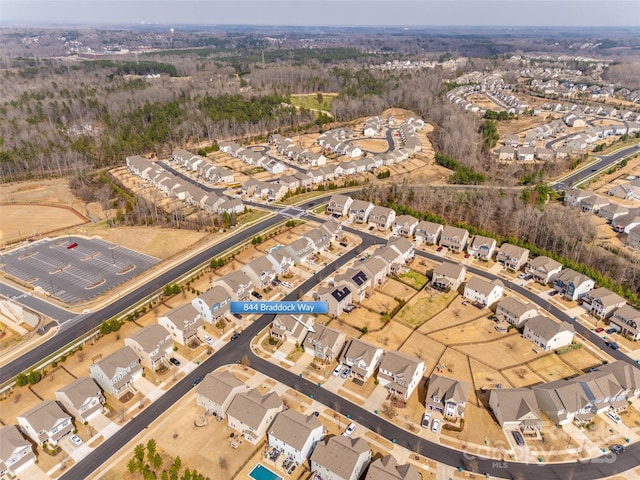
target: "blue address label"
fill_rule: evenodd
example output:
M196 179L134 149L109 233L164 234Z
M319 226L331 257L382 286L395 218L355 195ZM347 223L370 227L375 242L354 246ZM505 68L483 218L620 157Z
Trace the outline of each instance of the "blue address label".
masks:
M230 307L231 314L324 314L328 313L328 306L326 301L315 302L301 301L252 301L246 302L232 301Z

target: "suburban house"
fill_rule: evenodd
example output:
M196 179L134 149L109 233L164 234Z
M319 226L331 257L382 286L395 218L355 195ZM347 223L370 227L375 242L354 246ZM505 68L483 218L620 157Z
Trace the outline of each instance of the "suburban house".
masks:
M225 285L232 295L232 299L236 301L242 301L250 299L250 294L253 289L252 281L245 271L241 270L235 270L223 276L219 281Z
M359 265L356 266L359 268L351 268L342 274L336 275L334 281L336 285L343 284L347 284L352 294L355 301L360 302L366 297L366 289L373 286L372 281L367 272Z
M473 237L473 238L470 244L467 249L467 252L471 255L482 260L488 261L492 258L496 245L495 239L477 235Z
M175 324L175 330L183 330L182 341L178 340L178 336L167 325L163 325L171 331L174 336L174 340L185 346L187 340L191 335L195 335L196 330L201 326L203 320L213 324L221 317L229 312L232 299L228 290L221 285L215 285L192 300L191 304L198 316L192 316L192 312L189 308L184 312L176 312L177 318L171 318L171 323ZM183 331L189 326L188 332ZM162 324L159 317L158 323ZM195 326L198 322L200 324Z
M346 195L336 194L337 195L332 195L326 208L326 212L329 214L336 214L342 216L346 216L353 201L351 197Z
M316 476L316 480L358 480L371 461L371 452L370 447L366 441L361 437L353 438L347 438L341 435L336 435L318 443L310 458L311 470Z
M461 285L464 281L466 273L466 270L464 266L460 264L448 262L445 261L441 264L434 266L432 278L432 285L439 290L458 290Z
M45 400L26 412L17 417L18 424L23 433L33 440L38 445L42 445L45 443L55 446L65 436L71 433L75 428L69 415L63 411L56 401L49 400Z
M414 252L415 252L413 244L405 238L401 237L392 237L387 240L387 247L393 248L399 255L395 262L402 264L406 263L410 261L414 258Z
M367 223L369 219L369 216L374 206L372 203L365 201L356 199L350 204L348 216L352 218L355 223Z
M464 290L463 297L476 304L486 307L490 307L502 298L504 291L504 284L498 278L491 281L478 277L471 277L469 281L466 284Z
M36 462L36 456L31 443L23 437L19 430L14 425L7 425L0 428L0 476L4 478L6 475L15 476L28 466Z
M594 195L593 191L586 191L581 189L575 188L570 188L565 191L564 201L565 205L572 206L577 206L584 200Z
M277 273L273 264L266 256L262 255L242 266L242 269L247 275L256 289L264 289L276 278Z
M308 333L303 343L306 352L313 355L315 359L317 359L325 363L329 363L337 359L345 343L345 334L341 332L322 325L314 325L314 331Z
M496 314L498 319L506 321L518 328L522 327L527 320L537 315L538 311L534 304L525 303L514 297L507 297L498 302Z
M341 363L351 367L351 375L365 383L372 375L381 362L384 350L368 343L354 338L347 343L341 357Z
M618 411L626 408L628 404L625 390L617 381L615 376L612 372L597 370L576 377L571 380L579 384L590 402L595 413L602 413L611 410Z
M392 396L400 397L406 403L422 379L425 371L425 367L424 362L405 355L397 351L386 351L384 355L379 367L378 373L376 377L380 384L386 388Z
M640 225L637 225L630 230L627 236L626 243L627 246L632 249L640 249Z
M284 249L291 257L296 263L303 263L308 258L316 252L315 246L311 240L305 236L298 238L284 247Z
M546 256L539 256L529 261L526 270L527 273L532 275L535 281L544 285L550 283L559 274L562 269L562 264Z
M100 388L93 379L86 377L80 377L69 384L56 391L55 394L57 400L67 412L81 423L84 423L103 411L103 406L106 401Z
M256 389L252 389L247 392L239 393L234 396L227 410L228 425L240 433L246 440L256 446L266 433L277 413L282 411L284 407L283 402L276 392L272 392L262 395Z
M594 288L595 283L592 279L571 269L565 269L556 276L554 282L554 288L566 298L575 301L585 296L590 290Z
M420 221L417 226L415 232L415 237L417 242L433 245L437 244L440 240L440 236L443 230L443 225L437 223L425 221Z
M225 419L230 403L237 394L248 391L249 387L241 381L232 375L228 370L223 371L214 371L207 374L202 381L196 388L196 401L197 405L202 406L219 420Z
M534 393L540 409L556 424L563 425L573 421L584 422L591 420L595 414L591 402L579 384L572 380L561 379L556 381L541 384L531 387Z
M168 359L170 357L174 344L172 336L166 328L158 324L152 324L143 328L124 340L125 345L131 347L141 360L142 366L154 371L160 368L161 366L170 367L171 365ZM186 304L190 307L193 308L190 304Z
M194 302L199 306L203 306L198 297L190 303L181 305L158 317L158 325L165 329L171 335L172 341L184 346L189 344L192 340L196 339L198 334L203 324L203 320L200 311L193 306ZM143 361L143 365L147 366Z
M396 219L396 215L395 211L390 208L386 207L378 206L374 206L370 213L368 220L368 224L375 227L379 230L388 230Z
M353 295L351 289L348 285L343 284L335 286L331 286L321 285L318 289L317 294L314 295L317 301L326 301L328 306L328 314L336 316L341 315L347 305L351 304L353 300Z
M512 388L510 389L491 389L489 397L489 405L498 423L503 430L518 430L525 434L536 434L542 429L543 423L535 394L530 388Z
M467 230L451 226L445 226L443 229L440 240L440 246L445 247L454 252L460 252L464 250L469 238L469 234Z
M602 287L590 291L582 298L583 304L589 311L593 315L602 319L606 319L610 317L616 309L620 308L626 304L626 300L622 297L606 288Z
M617 309L609 318L609 321L612 326L616 326L620 328L620 333L631 338L632 340L636 340L640 339L640 332L639 328L640 322L640 311L629 304Z
M294 315L288 314L279 314L281 315L276 315L270 326L270 335L278 340L282 342L288 341L301 345L305 337L314 323L314 316L301 314ZM301 324L305 323L306 327Z
M496 257L497 262L502 265L503 268L513 271L518 271L526 264L529 257L529 250L512 244L505 243L501 245Z
M141 377L143 369L139 358L131 347L125 346L90 366L90 376L96 381L103 391L119 399L126 392L134 393L133 381Z
M429 378L427 392L425 401L427 409L441 412L445 417L453 419L463 418L470 387L469 383L449 378L436 374L432 374Z
M393 223L392 227L394 231L401 235L405 237L410 237L414 235L419 222L419 220L414 217L410 215L401 215L397 216Z
M545 351L553 350L571 344L573 340L573 336L575 332L573 325L566 322L558 323L551 319L542 315L538 315L529 319L525 324L523 334L523 338L528 339Z
M305 415L293 409L289 409L278 413L268 432L268 443L269 447L276 448L282 452L285 456L293 459L297 464L301 464L306 461L322 438L324 433L324 427L315 415Z
M370 464L367 474L363 480L421 480L422 476L412 464L407 464L399 465L395 458L390 454L377 459Z
M609 372L613 374L618 384L625 390L627 398L636 397L640 397L640 369L634 364L621 360L617 360L597 367L599 371Z

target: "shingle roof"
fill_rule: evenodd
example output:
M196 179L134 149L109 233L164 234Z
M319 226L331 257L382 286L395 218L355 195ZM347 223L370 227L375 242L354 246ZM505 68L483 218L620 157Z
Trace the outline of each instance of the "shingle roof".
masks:
M49 431L53 426L57 424L60 419L66 418L70 418L55 401L49 400L45 400L40 403L28 411L18 416L24 418L33 428L36 432Z
M6 462L9 458L17 449L21 449L24 447L31 447L31 443L23 437L18 429L12 425L7 425L0 428L0 462Z
M152 353L163 342L172 343L171 335L166 328L158 324L150 324L128 337L130 339L138 343L145 353ZM184 306L195 310L190 303Z
M85 403L88 398L98 397L101 396L101 389L93 379L88 377L80 377L69 384L61 388L57 391L65 394L75 408L79 408Z
M421 480L422 476L414 466L410 464L399 465L396 459L391 455L387 455L377 459L370 464L365 480Z
M350 478L356 465L358 459L365 451L370 451L370 447L366 441L359 437L355 438L347 438L341 435L337 435L317 444L311 457L312 462L315 462L342 478Z
M222 405L234 389L246 385L234 376L227 370L220 372L212 372L208 373L197 387L196 392L206 398L218 405Z
M312 415L304 415L292 409L279 412L269 430L269 435L273 436L288 445L299 451L303 448L311 433L322 425L316 416Z
M573 325L566 322L558 323L547 317L540 315L535 316L526 321L525 327L533 331L543 338L547 340L559 333L565 331L575 332Z
M268 410L273 409L282 408L283 404L281 399L275 392L271 392L262 396L255 388L245 393L238 393L231 402L227 413L255 430L257 430L265 417Z

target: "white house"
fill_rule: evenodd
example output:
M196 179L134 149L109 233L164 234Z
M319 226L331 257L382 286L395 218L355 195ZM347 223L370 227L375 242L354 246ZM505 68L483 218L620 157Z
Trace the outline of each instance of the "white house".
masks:
M485 307L490 307L502 298L504 291L504 285L498 278L490 281L477 277L472 277L465 286L463 297L470 301Z
M324 432L324 427L315 415L304 415L293 409L289 409L282 412L279 412L268 431L268 443L269 447L277 448L287 457L291 458L298 464L303 464L312 453L318 443L322 439Z
M467 248L467 252L473 256L482 260L487 261L491 259L495 250L496 246L496 240L492 238L477 235L473 237L471 242Z
M57 445L62 438L72 432L74 427L70 416L61 409L57 402L50 400L45 400L38 404L27 412L17 416L19 426L23 433L33 440L36 444L41 445L47 443L53 446Z
M244 439L255 445L262 439L278 412L282 411L284 406L282 401L275 391L262 395L256 389L252 389L247 392L239 393L232 399L227 412L228 425L240 433Z
M201 319L211 324L213 324L221 317L228 313L230 308L230 304L232 300L230 292L221 284L212 287L192 300L191 304ZM187 310L187 314L182 322L178 322L184 324L193 322L194 326L197 323L196 316L192 316L193 312ZM175 340L184 345L184 340L179 342L174 335ZM196 329L203 325L199 324ZM160 324L160 319L157 320Z
M12 425L7 425L0 428L0 476L4 477L7 474L11 476L16 476L27 467L35 463L36 457L31 443L23 437L18 429Z
M134 394L133 381L136 379L141 378L143 370L138 357L131 347L125 346L90 366L90 376L96 381L103 391L118 398L128 391Z
M140 359L143 366L148 368L152 371L158 370L161 366L170 367L169 358L173 349L174 342L171 334L164 326L157 324L150 324L125 339L124 342L126 346L131 347ZM186 304L192 308L190 304Z
M406 402L409 398L422 379L425 371L425 367L424 362L407 356L400 352L396 351L387 351L384 355L379 367L377 378L380 384L386 388L392 396L397 396Z
M317 480L358 480L371 461L371 452L370 447L366 441L361 437L351 438L347 438L341 435L336 435L318 443L314 451L311 456L311 471L315 473Z
M566 322L558 323L551 319L542 315L538 315L527 320L524 327L523 338L528 339L545 351L553 350L571 344L573 340L573 336L575 331L573 325Z
M103 411L103 406L106 401L100 388L93 379L86 377L80 377L69 384L61 388L55 392L56 398L65 410L80 422L84 423L97 415Z
M341 362L351 367L351 375L365 382L369 379L381 362L384 350L373 345L354 338L347 343L341 358Z
M527 273L533 275L535 281L544 285L545 285L552 281L562 269L562 264L552 259L545 256L538 256L528 262L526 270Z
M226 413L233 398L238 394L247 391L249 387L231 374L227 369L223 371L216 371L208 373L196 388L196 403L204 408L218 419L221 420L226 418Z
M585 296L590 290L594 288L595 283L592 279L571 269L565 269L556 276L554 282L554 288L566 298L570 300L577 300Z

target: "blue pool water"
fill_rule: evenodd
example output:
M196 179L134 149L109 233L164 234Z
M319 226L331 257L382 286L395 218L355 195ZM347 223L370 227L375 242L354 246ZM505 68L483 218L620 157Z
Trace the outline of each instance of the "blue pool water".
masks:
M258 464L250 471L249 476L254 480L283 480L282 477L272 472L272 471L260 464Z

